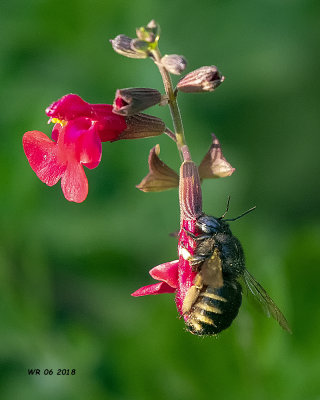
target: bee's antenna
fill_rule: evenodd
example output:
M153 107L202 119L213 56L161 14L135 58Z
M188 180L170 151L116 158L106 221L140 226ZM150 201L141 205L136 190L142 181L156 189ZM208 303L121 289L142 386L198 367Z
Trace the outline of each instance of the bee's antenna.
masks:
M231 219L227 219L223 221L234 221L242 217L256 209L256 206L255 206L251 208L250 209L243 213L239 216L235 218Z
M226 209L224 213L219 219L223 219L227 213L229 209L230 201L230 194L228 197Z

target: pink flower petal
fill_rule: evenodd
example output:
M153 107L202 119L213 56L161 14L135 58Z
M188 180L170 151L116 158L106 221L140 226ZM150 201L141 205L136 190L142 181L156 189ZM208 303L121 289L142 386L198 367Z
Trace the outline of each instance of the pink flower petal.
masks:
M53 128L51 135L52 141L53 139L56 143L57 142L60 134L63 129L63 127L60 123L56 123Z
M84 163L80 163L84 166L89 169L93 169L97 167L99 165L100 161L96 161L94 162Z
M99 120L100 118L104 118L108 116L114 115L112 109L113 111L113 106L108 104L91 104L91 108L95 116L96 120Z
M166 293L173 293L175 292L175 288L173 288L166 283L164 282L160 282L158 283L142 287L131 294L131 295L135 297L147 295L154 295Z
M65 133L63 139L63 145L68 146L74 146L78 139L90 129L92 125L91 120L88 118L82 117L73 120L67 123L65 127Z
M122 97L118 95L118 97L116 94L116 97L114 101L114 104L117 109L119 109L123 107L128 104L129 103L127 103L121 98Z
M73 158L87 167L92 169L98 166L101 160L102 147L100 138L96 130L96 125L91 123L90 119L86 118L78 118L71 121L66 125L64 135L60 132L58 141L59 149L59 156L62 157Z
M46 113L49 117L56 118L69 121L78 117L90 117L92 114L91 105L83 100L82 100L80 96L73 94L69 94L64 96L60 99L52 104L46 109Z
M43 133L38 131L29 131L24 134L23 139L23 145L25 153L31 167L41 181L45 183L49 186L53 186L58 182L66 168L66 165L57 160L57 144L54 142Z
M195 276L197 275L197 271L194 271L188 260L187 260L181 255L182 251L186 251L190 253L190 255L194 255L196 247L196 243L184 229L180 229L179 238L178 251L180 255L179 260L179 265L178 269L179 277L179 286L177 290L176 297L176 303L179 313L183 316L183 304L186 294L189 289L194 283ZM198 229L196 225L196 219L192 220L183 220L182 225L186 230L198 236L201 233Z
M79 158L81 163L90 169L94 168L98 166L101 160L102 148L101 141L96 131L95 126L93 126L79 138L78 145L77 147L79 151Z
M82 202L86 199L88 192L88 182L84 171L82 165L75 160L69 160L68 165L67 163L67 168L61 180L61 185L63 193L65 197L68 201L72 201L78 203Z
M178 268L179 262L180 261L177 260L169 262L157 266L150 270L149 272L152 277L157 280L159 280L165 282L170 286L173 288L177 288L178 286Z
M125 117L112 113L112 106L107 104L92 104L92 109L94 113L94 118L97 122L97 128L101 141L103 142L116 140L122 131L124 131L127 127L126 120L125 122Z

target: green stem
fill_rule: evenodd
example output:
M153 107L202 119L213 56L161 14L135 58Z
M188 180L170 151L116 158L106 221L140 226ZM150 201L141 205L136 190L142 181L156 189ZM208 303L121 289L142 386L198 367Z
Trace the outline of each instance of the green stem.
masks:
M183 160L182 147L187 145L185 139L183 126L180 112L176 96L173 89L171 78L169 73L166 69L161 63L161 55L157 46L155 49L151 51L155 62L161 74L166 94L167 94L169 102L169 106L173 122L176 139L177 146L180 154Z

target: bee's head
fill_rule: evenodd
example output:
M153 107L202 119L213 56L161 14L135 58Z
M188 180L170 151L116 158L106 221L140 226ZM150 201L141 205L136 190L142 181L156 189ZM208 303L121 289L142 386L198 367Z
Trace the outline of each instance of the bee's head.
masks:
M223 221L222 217L217 218L212 216L209 216L205 214L204 214L197 219L197 225L200 230L204 233L208 234L219 233L226 233L230 231L228 222Z
M197 219L197 225L201 231L208 234L221 233L230 233L229 225L226 221L234 221L242 217L252 211L257 207L255 206L235 218L229 219L224 219L229 209L230 195L228 198L226 210L221 217L215 217L204 214Z

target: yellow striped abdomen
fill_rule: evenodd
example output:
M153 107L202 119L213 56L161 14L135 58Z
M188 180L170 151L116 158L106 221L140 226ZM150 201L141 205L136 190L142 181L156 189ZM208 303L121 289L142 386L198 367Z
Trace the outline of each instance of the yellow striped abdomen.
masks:
M237 315L242 301L242 292L241 285L236 281L229 282L225 280L223 286L219 288L214 288L210 286L205 286L201 291L197 299L189 313L188 319L186 323L188 330L192 333L198 335L214 335L229 327Z

